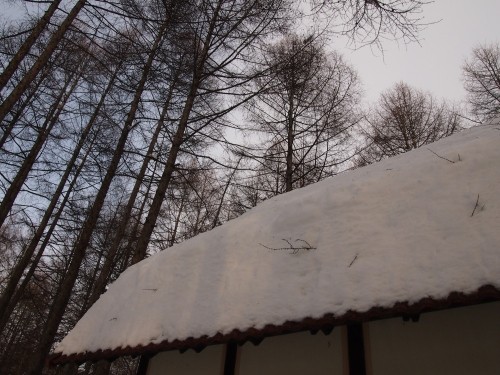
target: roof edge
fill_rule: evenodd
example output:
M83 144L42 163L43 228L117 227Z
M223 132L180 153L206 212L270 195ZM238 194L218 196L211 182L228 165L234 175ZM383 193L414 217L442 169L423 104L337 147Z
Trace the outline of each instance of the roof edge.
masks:
M50 355L48 359L49 365L54 366L69 363L82 363L88 361L108 360L112 361L119 357L126 356L153 355L162 351L180 350L182 352L192 349L199 352L207 346L219 344L234 343L241 345L248 341L257 344L267 337L304 331L316 332L320 330L328 334L335 326L398 317L406 319L413 318L422 313L467 306L490 302L500 301L500 289L492 285L484 285L474 292L467 294L460 292L452 292L444 299L436 299L429 297L424 298L414 303L398 302L391 307L384 307L376 306L364 312L349 311L341 316L335 316L331 313L319 318L305 318L299 321L288 321L279 325L270 324L260 329L252 328L244 330L235 329L229 333L225 334L219 333L213 336L203 336L196 338L191 337L183 340L165 341L158 343L153 343L143 346L128 347L103 350L66 355L59 353Z

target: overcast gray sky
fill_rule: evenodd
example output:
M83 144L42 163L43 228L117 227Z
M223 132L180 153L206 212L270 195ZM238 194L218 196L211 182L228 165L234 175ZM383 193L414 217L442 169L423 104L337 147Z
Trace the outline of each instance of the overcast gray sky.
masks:
M370 101L376 100L381 92L391 87L395 82L404 81L418 88L432 92L435 96L457 101L464 100L465 94L461 79L461 67L465 58L469 56L474 46L484 43L491 43L500 41L500 0L436 0L435 2L424 6L424 17L427 22L442 20L438 23L430 25L420 33L421 38L420 45L414 44L406 46L388 42L384 44L385 51L383 58L380 52L364 48L354 51L344 48L340 48L341 40L334 40L332 45L338 49L355 66L363 83L366 99Z

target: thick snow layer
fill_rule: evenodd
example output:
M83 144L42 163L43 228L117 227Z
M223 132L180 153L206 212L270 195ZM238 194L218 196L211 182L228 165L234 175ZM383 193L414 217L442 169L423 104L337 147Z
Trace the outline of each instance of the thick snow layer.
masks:
M57 348L56 352L67 354L149 344L228 332L236 328L243 330L332 313L339 316L350 310L362 312L374 306L389 307L399 301L415 302L425 297L444 298L454 291L473 292L483 285L500 286L500 125L473 128L417 150L321 182L268 200L240 217L221 226L153 256L128 269L91 308ZM287 250L290 245L311 249Z

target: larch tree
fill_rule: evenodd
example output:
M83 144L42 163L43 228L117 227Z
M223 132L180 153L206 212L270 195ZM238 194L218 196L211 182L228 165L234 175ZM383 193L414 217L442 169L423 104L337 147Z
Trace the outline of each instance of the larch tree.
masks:
M121 68L121 64L118 63L105 87L103 92L87 123L81 133L77 143L72 151L71 158L67 161L67 165L63 173L39 224L33 236L30 241L23 250L15 266L12 270L8 281L0 296L0 332L5 324L5 320L11 313L6 312L8 304L11 312L14 308L30 278L34 273L37 265L44 253L48 242L71 194L78 177L81 172L90 151L93 140L89 145L87 142L108 95ZM31 267L25 275L24 273L26 268L29 264L31 260ZM87 150L82 156L81 153L84 146L87 146ZM94 132L94 141L96 136L99 132ZM33 260L32 258L36 249L36 255ZM17 284L19 289L14 293ZM24 274L24 281L20 282ZM81 158L78 165L77 159Z
M467 92L468 101L471 107L472 114L480 121L486 121L494 118L500 115L500 45L497 43L478 47L473 49L471 57L465 61L463 68L464 87Z
M0 122L2 122L9 112L35 79L39 73L48 62L64 37L72 24L87 1L88 0L80 0L75 3L73 7L55 31L36 60L27 72L23 74L22 79L18 82L16 84L0 105ZM18 62L12 67L17 68ZM43 20L47 13L40 19ZM48 12L52 10L50 6ZM44 23L44 27L48 21Z
M148 50L147 58L141 70L141 76L135 88L133 97L123 124L104 177L90 209L83 224L77 240L74 246L72 258L50 311L49 317L45 325L38 350L33 355L30 362L29 374L37 374L41 372L45 362L45 358L48 354L67 305L81 265L106 197L113 181L124 153L128 138L133 128L137 125L136 117L150 72L159 46L163 42L168 23L166 19L155 31L154 39Z
M335 173L335 166L344 159L344 147L349 135L349 129L357 123L358 115L356 110L360 96L359 82L355 71L336 53L326 53L319 42L312 36L305 38L294 35L288 35L281 41L271 46L266 56L268 74L255 81L257 94L247 107L252 122L264 141L265 148L256 152L242 154L253 157L259 164L258 173L268 175L274 182L276 194L287 191L318 181Z
M372 163L383 158L397 155L433 142L459 131L462 127L461 118L457 112L445 102L440 102L429 93L418 90L404 83L398 83L390 89L382 94L378 102L365 118L366 124L361 133L366 137L367 144L358 156L356 163L358 166Z
M53 15L57 10L62 0L53 0L43 14L31 29L26 37L16 52L12 57L5 68L0 75L0 91L2 91L14 74L23 60L29 53L31 49L51 20Z
M207 95L223 93L238 85L237 81L245 82L249 79L248 75L237 73L242 68L237 66L244 61L251 61L249 55L252 45L264 36L273 33L289 21L286 12L286 0L251 1L233 0L222 0L212 1L206 0L197 6L193 14L196 18L192 24L187 24L185 31L193 43L194 58L189 88L182 110L172 137L172 141L164 169L161 175L147 216L137 243L137 251L133 259L134 263L144 258L163 202L181 153L187 150L186 143L195 135L205 130L212 122L210 116L205 116L194 124L192 119L193 109L197 104L204 103ZM220 110L211 114L217 119L220 115Z

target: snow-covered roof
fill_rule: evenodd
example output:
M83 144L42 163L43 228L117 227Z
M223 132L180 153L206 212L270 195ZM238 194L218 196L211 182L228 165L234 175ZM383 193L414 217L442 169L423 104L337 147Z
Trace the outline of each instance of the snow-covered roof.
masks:
M277 327L306 320L313 322L328 317L335 319L372 310L389 311L395 304L411 306L425 300L442 301L455 292L463 296L472 295L486 286L498 293L500 286L500 125L488 125L467 130L427 146L370 166L351 171L295 191L268 200L236 219L157 254L129 268L109 288L56 348L58 358L75 358L76 354L101 352L139 354L141 348L180 348L171 343L191 342L193 346L202 339L218 337L222 343L233 332L258 332L266 327Z

